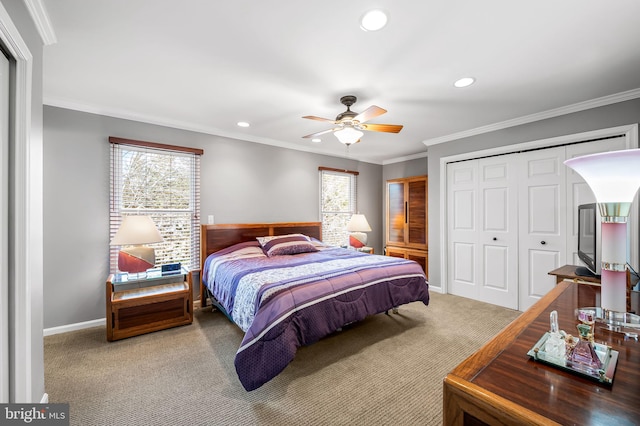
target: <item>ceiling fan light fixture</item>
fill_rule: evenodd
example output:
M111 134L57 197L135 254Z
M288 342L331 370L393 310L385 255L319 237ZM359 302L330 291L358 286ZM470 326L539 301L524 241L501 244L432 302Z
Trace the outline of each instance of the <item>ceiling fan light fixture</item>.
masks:
M347 146L357 142L363 136L363 132L357 130L352 127L345 127L345 128L334 132L334 134L339 141Z
M475 78L471 77L464 77L454 82L454 86L458 88L460 88L467 87L471 85L475 82Z
M362 30L367 31L377 31L385 27L388 21L388 15L383 11L378 9L374 9L367 12L363 15L360 22L361 24L360 26Z
M311 142L318 143L322 142L321 141L321 139L319 138L315 138L311 139Z

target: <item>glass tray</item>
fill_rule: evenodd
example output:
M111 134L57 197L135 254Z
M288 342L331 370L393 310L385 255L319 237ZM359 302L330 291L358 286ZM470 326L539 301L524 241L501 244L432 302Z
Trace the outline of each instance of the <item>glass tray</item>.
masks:
M527 354L536 361L544 363L560 369L574 373L580 376L596 380L602 383L611 385L613 380L618 358L618 352L607 345L596 343L593 344L595 351L603 365L602 369L595 369L577 364L574 364L564 358L559 358L548 355L545 351L545 346L546 342L549 337L549 332L546 332L542 337Z

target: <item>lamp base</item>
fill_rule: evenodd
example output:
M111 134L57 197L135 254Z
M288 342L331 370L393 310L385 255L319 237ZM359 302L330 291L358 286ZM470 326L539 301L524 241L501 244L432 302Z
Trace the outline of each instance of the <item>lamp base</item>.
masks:
M583 307L575 310L576 317L580 310L591 310L595 312L595 322L607 330L617 333L621 333L627 338L638 340L640 332L640 316L629 312L618 312L601 308L602 307Z
M121 249L118 255L118 269L121 271L131 273L137 273L144 272L155 265L155 252L154 248L143 246L133 246Z
M349 247L353 247L358 249L363 247L366 246L367 238L367 234L363 232L351 232L349 235Z

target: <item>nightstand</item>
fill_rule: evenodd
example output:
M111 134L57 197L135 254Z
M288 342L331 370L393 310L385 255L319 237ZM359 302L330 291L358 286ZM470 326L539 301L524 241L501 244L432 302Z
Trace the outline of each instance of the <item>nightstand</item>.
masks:
M107 340L112 341L182 325L191 324L193 319L192 273L183 268L178 273L162 274L161 269L148 270L144 278L131 278L126 273L110 275L106 283L106 298Z

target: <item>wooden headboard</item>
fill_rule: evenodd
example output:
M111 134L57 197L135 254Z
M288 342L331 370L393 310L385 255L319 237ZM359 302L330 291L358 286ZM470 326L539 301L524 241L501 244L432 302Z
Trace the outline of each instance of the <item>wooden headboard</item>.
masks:
M322 236L321 222L287 222L283 223L266 223L244 224L202 224L200 238L201 246L200 267L202 272L204 266L204 262L209 255L232 245L243 242L251 241L255 241L257 237L283 235L295 233L300 233L321 240ZM206 303L203 283L201 286L201 302L205 307Z
M230 224L201 225L201 268L207 256L213 253L237 243L251 241L255 241L257 237L283 235L295 233L299 233L321 240L321 222L286 222L283 223Z

